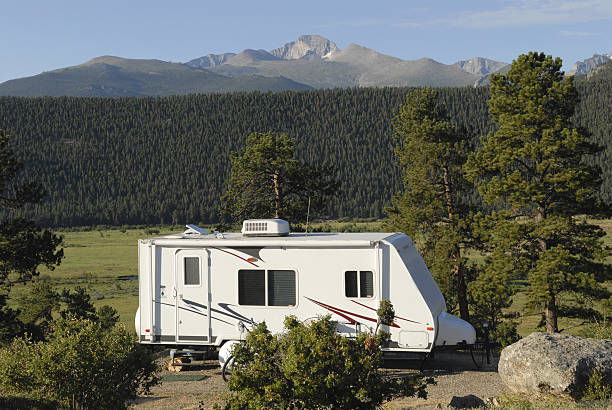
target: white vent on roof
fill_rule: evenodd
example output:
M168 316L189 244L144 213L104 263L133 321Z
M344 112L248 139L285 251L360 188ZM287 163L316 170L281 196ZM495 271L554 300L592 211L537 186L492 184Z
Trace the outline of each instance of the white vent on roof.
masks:
M245 236L285 236L289 234L289 224L287 221L280 219L254 219L243 221L242 234Z

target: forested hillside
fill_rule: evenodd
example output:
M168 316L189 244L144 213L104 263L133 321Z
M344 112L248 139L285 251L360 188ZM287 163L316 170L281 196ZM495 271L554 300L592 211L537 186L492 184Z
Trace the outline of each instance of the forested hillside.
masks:
M11 137L14 150L26 162L23 178L41 181L50 194L42 204L26 211L44 225L63 226L106 224L132 224L216 222L220 197L230 170L229 155L231 151L242 151L247 134L256 131L281 131L295 137L297 156L314 164L334 165L343 190L327 207L326 217L379 217L392 196L400 187L400 177L393 153L392 124L393 113L404 100L408 89L402 88L340 89L298 92L214 94L156 98L30 98L8 97L0 98L0 125ZM594 140L608 145L596 160L606 169L603 196L608 202L612 202L611 127L612 81L609 76L600 76L597 81L584 81L579 88L583 99L576 120L592 132ZM487 114L488 88L446 88L438 90L454 121L477 141L479 136L493 129Z

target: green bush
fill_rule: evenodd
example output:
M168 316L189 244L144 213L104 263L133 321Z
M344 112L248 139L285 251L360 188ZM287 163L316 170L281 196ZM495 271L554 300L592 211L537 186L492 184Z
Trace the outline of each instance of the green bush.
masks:
M134 342L130 333L120 324L104 331L101 324L85 319L67 318L54 322L47 342L35 342L28 337L14 339L10 345L0 350L0 387L4 393L20 395L33 398L57 401L63 406L92 409L105 408L125 408L129 400L136 398L138 394L146 392L158 382L156 365L151 354L143 347Z
M247 335L245 342L237 345L234 350L235 359L228 385L231 392L226 407L231 409L254 408L335 408L358 409L379 407L383 401L402 396L413 396L426 397L425 387L433 379L423 380L421 376L394 378L386 376L378 370L382 365L382 352L379 347L388 340L388 334L381 332L375 335L363 333L354 339L343 337L336 332L334 322L327 316L305 324L299 321L292 315L285 319L286 333L272 336L263 322Z
M587 401L601 400L602 401L612 401L612 385L608 382L607 382L605 377L602 373L595 371L591 376L582 396L582 400Z
M495 328L491 329L490 336L490 340L500 343L502 349L509 345L514 343L521 339L521 338L517 331L517 326L518 324L514 321L505 321L497 324Z
M612 339L612 322L608 320L604 320L588 324L581 330L580 335L584 337L600 339Z

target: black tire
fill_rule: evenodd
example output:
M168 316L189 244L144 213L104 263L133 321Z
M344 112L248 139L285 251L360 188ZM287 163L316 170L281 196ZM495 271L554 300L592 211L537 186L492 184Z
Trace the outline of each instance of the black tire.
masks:
M234 356L232 355L231 354L225 362L222 368L222 377L225 382L229 381L228 380L227 374L230 374L231 376L231 371L230 367L231 367L230 363L233 362Z

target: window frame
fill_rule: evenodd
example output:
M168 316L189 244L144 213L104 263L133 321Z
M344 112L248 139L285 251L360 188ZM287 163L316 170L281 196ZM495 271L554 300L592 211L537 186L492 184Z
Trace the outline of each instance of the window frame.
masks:
M237 269L235 277L236 281L236 305L244 307L259 309L265 308L266 309L272 308L273 309L294 309L298 307L299 303L299 273L298 269L292 268L280 268L276 267L272 268L261 268L257 267L252 269L246 268ZM270 270L275 271L293 271L295 275L295 304L282 306L273 305L269 305L269 278L268 273ZM240 287L239 278L239 271L254 271L256 270L262 270L265 272L264 279L265 305L252 305L240 304L239 297Z
M343 296L347 299L356 299L371 300L376 298L377 294L376 272L374 269L366 268L355 268L351 267L343 270L342 279L343 281L342 286L343 292ZM371 272L372 276L372 296L360 296L362 292L361 283L361 272ZM357 272L357 296L346 296L347 274L348 272Z

